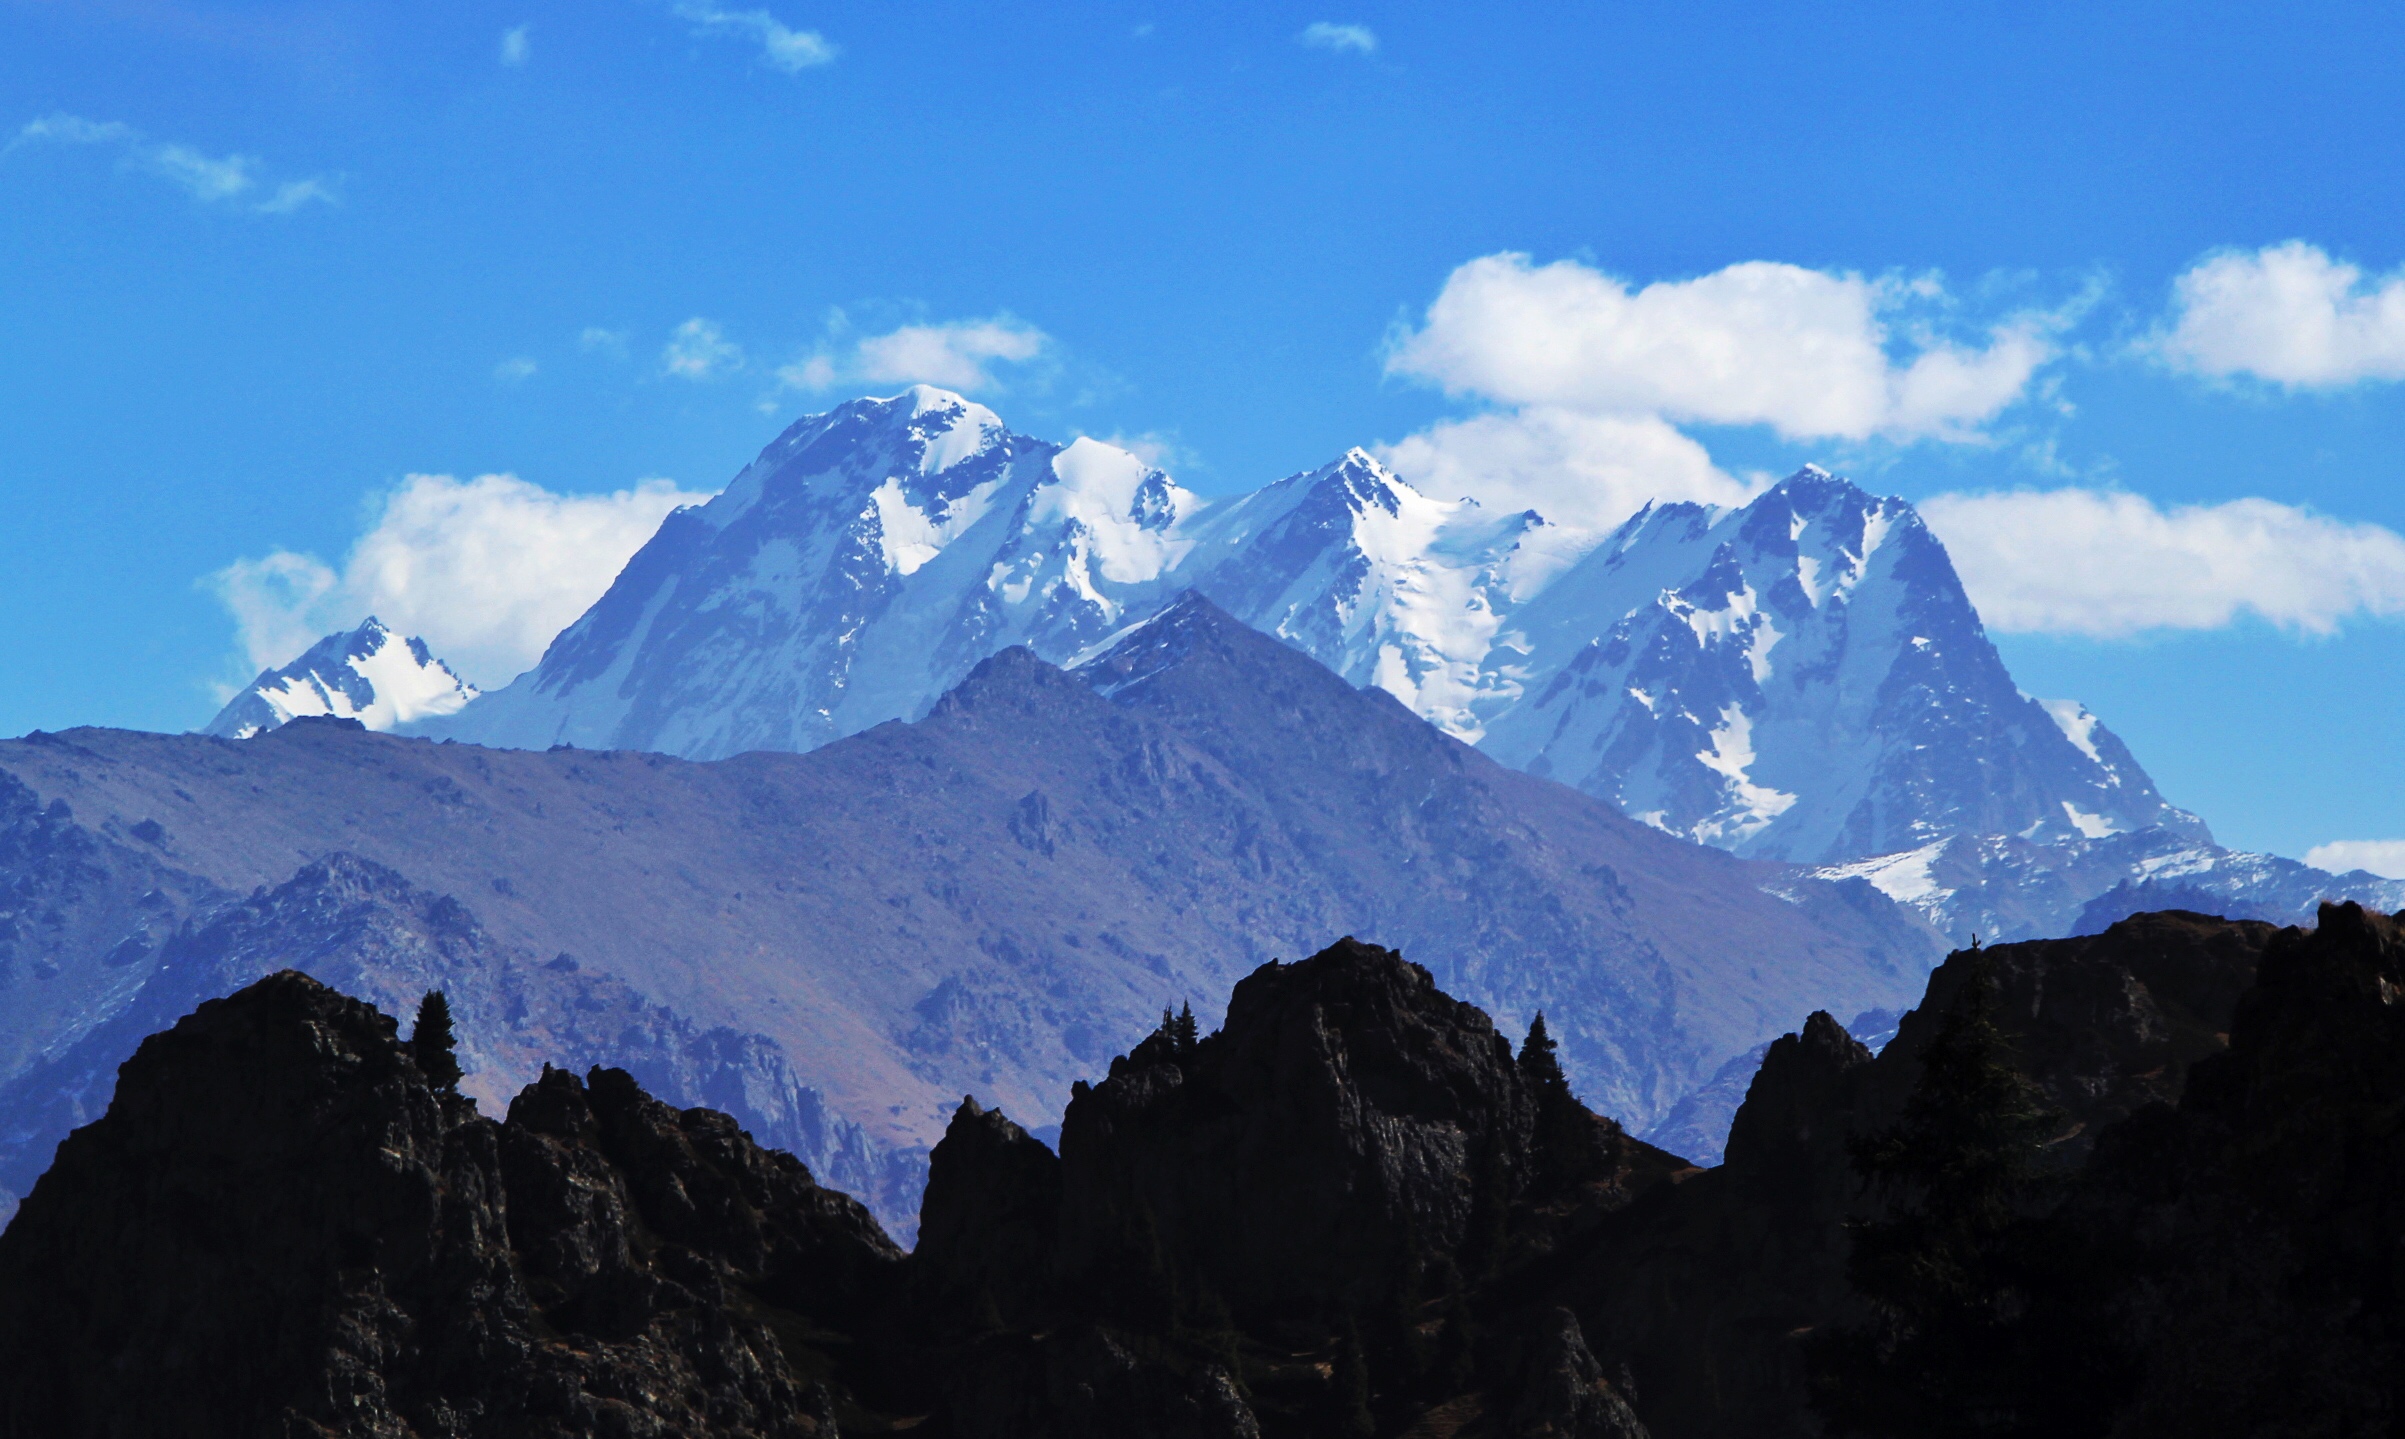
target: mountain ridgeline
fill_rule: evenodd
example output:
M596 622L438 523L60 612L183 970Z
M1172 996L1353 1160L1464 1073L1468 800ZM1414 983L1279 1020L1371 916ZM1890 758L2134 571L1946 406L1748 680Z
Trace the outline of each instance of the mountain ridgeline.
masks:
M890 1228L908 1234L926 1158L959 1094L973 1090L1039 1128L1057 1122L1069 1088L1183 1002L1212 1017L1238 979L1265 960L1311 952L1331 933L1375 933L1428 962L1442 984L1516 1027L1547 1011L1570 1079L1632 1125L1648 1125L1720 1066L1814 1007L1902 1008L1943 946L1862 879L1830 880L1688 844L1627 819L1609 804L1502 766L1194 595L1065 672L1016 647L989 658L917 723L888 723L805 754L753 753L709 764L627 752L486 750L305 719L250 740L85 730L0 744L0 1087L0 1188L22 1195L67 1130L96 1116L135 1041L202 1000L291 967L392 1008L430 987L449 992L477 1098L496 1111L548 1061L625 1068L675 1104L717 1107L861 1196Z
M2405 1409L2392 1248L2404 1227L2405 925L2343 905L2309 931L2172 913L2128 919L2097 936L1956 953L1878 1058L1822 1013L1769 1049L1718 1169L1701 1173L1586 1109L1564 1084L1539 1025L1517 1046L1419 966L1354 940L1244 978L1215 1033L1170 1020L1070 1097L1056 1154L993 1108L964 1099L934 1152L914 1251L904 1255L862 1207L710 1110L668 1108L619 1070L545 1071L491 1121L428 1073L391 1018L295 973L273 974L141 1044L104 1118L74 1134L0 1240L0 1436L307 1433L1049 1436L1552 1436L1567 1439L1936 1434L2207 1436L2389 1433ZM1957 1213L1959 1189L1871 1182L1896 1145L1991 1160L2008 1203ZM1871 1233L1942 1245L1956 1276L1934 1302L1904 1304L1864 1257Z

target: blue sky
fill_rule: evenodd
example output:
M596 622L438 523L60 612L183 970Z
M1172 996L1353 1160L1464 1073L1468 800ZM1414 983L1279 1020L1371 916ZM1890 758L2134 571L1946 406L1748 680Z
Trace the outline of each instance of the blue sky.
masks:
M1025 432L1140 443L1203 493L1239 491L1365 443L1454 481L1497 433L1568 466L1479 481L1559 507L1614 505L1634 486L1744 486L1812 459L1930 506L2025 689L2085 699L2226 842L2296 854L2327 841L2405 838L2397 715L2405 688L2405 122L2398 7L2041 4L1190 7L619 3L440 6L0 0L0 534L0 728L199 725L276 632L228 612L228 567L264 586L334 584L308 618L364 592L363 566L486 514L606 551L680 495L712 492L791 418L904 376L961 382ZM489 680L523 637L459 633ZM1540 373L1516 358L1544 349L1577 363Z

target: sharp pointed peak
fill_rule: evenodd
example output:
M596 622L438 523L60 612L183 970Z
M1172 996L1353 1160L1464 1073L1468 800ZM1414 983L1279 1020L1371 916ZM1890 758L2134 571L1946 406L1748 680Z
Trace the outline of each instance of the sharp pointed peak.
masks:
M1808 463L1772 485L1743 508L1750 510L1769 501L1800 509L1824 510L1834 506L1848 506L1866 511L1889 509L1913 513L1911 502L1898 496L1877 494L1850 478L1816 464Z

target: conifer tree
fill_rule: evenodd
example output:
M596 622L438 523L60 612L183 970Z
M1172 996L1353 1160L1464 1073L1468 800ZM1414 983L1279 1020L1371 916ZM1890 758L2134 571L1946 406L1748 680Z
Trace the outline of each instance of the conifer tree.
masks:
M1170 1034L1174 1051L1181 1060L1190 1057L1198 1043L1197 1024L1189 1003L1184 1003L1174 1021L1170 1021Z
M455 1043L447 998L441 990L430 990L422 998L409 1044L415 1062L428 1080L438 1088L453 1088L464 1073L455 1056Z
M1546 1027L1543 1014L1540 1010L1533 1019L1525 1037L1518 1059L1521 1074L1542 1107L1556 1098L1568 1098L1568 1086L1557 1056L1558 1045L1551 1039Z

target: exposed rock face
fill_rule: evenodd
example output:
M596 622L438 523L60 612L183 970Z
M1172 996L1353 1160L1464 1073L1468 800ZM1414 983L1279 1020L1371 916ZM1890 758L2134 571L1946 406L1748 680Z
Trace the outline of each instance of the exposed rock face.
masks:
M507 1125L480 1119L464 1098L429 1086L381 1013L289 972L202 1007L129 1060L108 1116L73 1135L0 1244L0 1433L15 1435L350 1433L502 1436L738 1433L810 1435L809 1383L775 1332L848 1319L901 1256L854 1200L819 1188L796 1160L758 1150L720 1114L673 1111L641 1096L626 1076L597 1070L591 1090L556 1071L527 1093Z
M1051 1150L997 1110L984 1109L973 1097L966 1097L936 1149L922 1203L913 1267L916 1306L940 1329L957 1312L973 1325L1027 1322L1048 1308L1061 1196L1061 1162Z
M1248 977L1212 1036L1164 1025L1070 1102L1058 1158L998 1112L965 1101L933 1155L917 1254L904 1258L864 1209L717 1113L661 1105L621 1071L544 1071L497 1124L427 1081L385 1017L298 974L276 974L148 1039L122 1074L108 1116L74 1134L0 1242L0 1434L819 1435L907 1428L935 1439L1283 1439L1342 1434L1548 1439L1807 1435L1806 1341L1866 1312L1847 1284L1848 1225L1888 1201L1860 1191L1848 1144L1902 1111L1945 1013L1977 981L2015 1058L2061 1117L2025 1218L2030 1354L2079 1356L2072 1375L2033 1374L2030 1407L2066 1436L2387 1434L2405 1412L2397 1248L2405 1207L2405 922L2340 906L2310 932L2172 913L2134 917L2100 935L1954 955L1877 1058L1825 1013L1769 1046L1717 1170L1698 1172L1576 1105L1534 1035L1516 1058L1487 1017L1390 952L1351 941Z

